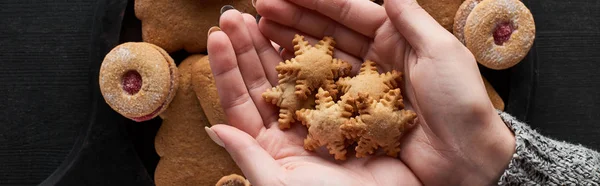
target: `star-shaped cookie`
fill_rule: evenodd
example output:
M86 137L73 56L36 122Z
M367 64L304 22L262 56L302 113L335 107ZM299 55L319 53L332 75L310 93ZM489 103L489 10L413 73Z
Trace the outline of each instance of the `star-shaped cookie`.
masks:
M390 91L386 94L378 101L372 98L367 94L360 93L356 100L360 115L352 119L340 127L344 135L358 141L356 148L356 157L364 157L369 154L373 154L376 148L380 147L390 156L397 157L400 150L400 139L407 130L415 126L417 114L412 111L403 109L402 97L400 93L400 89L395 89Z
M339 90L343 93L342 100L350 97L355 98L357 97L359 92L369 94L370 97L376 100L379 99L390 90L398 87L398 82L402 81L401 73L394 70L393 71L381 74L378 71L376 64L370 60L366 60L361 66L360 71L358 75L354 77L348 77L340 78L336 83Z
M295 121L296 111L303 108L307 109L314 108L315 103L314 96L309 95L307 100L301 100L294 94L295 90L295 83L296 78L291 76L281 75L280 73L279 78L279 85L268 90L262 94L263 98L268 102L280 107L279 117L278 121L280 129L285 129L290 128L291 124Z
M348 146L347 139L342 133L340 126L349 121L353 111L353 108L349 100L339 101L335 103L329 92L319 88L317 95L316 93L317 104L315 110L309 109L302 109L296 112L297 117L308 129L308 135L304 142L304 148L308 150L313 151L321 146L326 146L330 154L334 154L334 158L337 160L346 160L346 147Z
M337 88L335 81L338 77L345 76L349 73L352 67L348 62L333 58L333 54L335 42L332 37L325 37L314 46L310 46L308 42L304 40L304 36L296 35L293 41L295 53L295 57L279 64L276 68L279 74L290 75L296 77L295 94L302 100L306 100L311 93L318 88L322 88L327 91L335 98L337 94Z

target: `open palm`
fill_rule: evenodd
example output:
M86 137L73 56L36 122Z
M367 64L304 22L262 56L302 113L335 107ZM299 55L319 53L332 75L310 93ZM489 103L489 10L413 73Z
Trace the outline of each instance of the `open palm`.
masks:
M256 4L257 10L263 17L259 25L260 31L271 40L279 44L288 51L294 51L290 41L295 33L312 36L309 40L315 41L325 36L331 36L337 40L335 57L351 62L355 73L363 60L374 60L383 71L397 70L404 73L403 92L408 109L413 109L419 116L420 125L405 138L402 143L401 159L425 185L448 185L469 184L480 185L493 184L507 165L514 150L514 138L497 114L488 98L474 57L453 35L444 29L413 0L386 0L384 8L366 0L258 0Z
M220 22L221 31L212 32L209 36L208 43L209 56L221 102L228 119L230 126L224 125L215 125L208 132L214 132L253 185L416 185L420 182L401 161L389 157L381 156L360 159L352 158L342 162L333 160L327 152L308 152L303 147L303 140L306 136L306 129L299 124L293 125L290 129L283 131L277 126L278 110L272 105L264 101L260 94L277 83L277 75L274 67L283 60L268 40L260 32L253 16L246 14L241 14L233 9L225 12L221 17Z

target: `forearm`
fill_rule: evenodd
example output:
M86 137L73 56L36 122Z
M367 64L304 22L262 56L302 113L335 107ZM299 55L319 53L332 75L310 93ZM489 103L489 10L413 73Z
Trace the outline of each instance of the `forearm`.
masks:
M518 121L513 117L506 113L499 113L506 124L514 133L516 138L516 150L507 168L498 181L498 185L596 185L600 184L600 153L584 147L554 140L539 134L524 123Z

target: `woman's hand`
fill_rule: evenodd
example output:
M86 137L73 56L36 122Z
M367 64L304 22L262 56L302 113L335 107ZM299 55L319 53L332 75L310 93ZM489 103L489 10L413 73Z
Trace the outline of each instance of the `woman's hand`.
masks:
M327 152L322 153L308 152L303 147L303 140L306 136L306 129L300 124L293 125L290 129L283 131L279 129L277 122L279 112L274 106L266 102L260 95L277 83L277 73L274 67L283 60L270 43L260 32L253 16L246 14L241 14L235 10L225 11L220 20L220 29L211 29L208 40L208 47L210 63L215 79L221 102L230 125L216 125L206 130L216 143L224 146L253 185L265 186L284 185L345 185L374 185L420 185L419 181L401 161L383 156L358 159L353 157L345 161L334 161Z
M385 72L395 69L404 73L404 84L403 89L407 106L417 112L421 124L402 141L401 159L425 185L484 185L495 184L510 160L514 151L514 137L497 114L488 98L474 57L453 35L442 27L413 0L385 0L385 8L366 0L257 0L256 5L258 11L263 17L259 24L260 32L289 51L294 51L291 41L295 33L312 36L312 41L331 35L337 41L335 56L353 63L355 73L363 59L374 60Z

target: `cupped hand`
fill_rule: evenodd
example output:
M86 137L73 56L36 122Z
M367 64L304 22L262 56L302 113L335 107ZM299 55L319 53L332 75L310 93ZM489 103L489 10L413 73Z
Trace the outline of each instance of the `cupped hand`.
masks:
M282 59L280 55L266 38L260 33L255 18L248 14L242 14L235 10L230 10L223 13L220 19L220 29L214 30L209 34L208 43L209 59L222 105L230 125L217 125L206 129L210 136L220 145L224 146L249 180L254 185L304 185L358 185L362 186L371 185L420 185L419 181L401 161L384 156L358 159L353 157L343 162L333 160L327 152L308 152L303 147L303 140L306 136L306 130L303 125L295 124L290 129L283 131L279 129L277 121L279 112L274 106L266 102L260 95L278 82L275 67Z
M398 70L404 73L403 91L407 108L413 109L419 116L419 125L404 138L400 158L425 185L484 185L495 184L510 160L514 151L514 137L498 115L488 98L474 56L453 35L442 27L413 0L386 0L384 7L375 4L367 0L259 0L255 2L258 13L263 17L259 24L259 30L266 36L289 51L293 51L291 41L295 33L312 36L312 42L326 36L331 36L337 41L335 57L343 59L353 64L355 72L363 60L373 60L385 71Z

